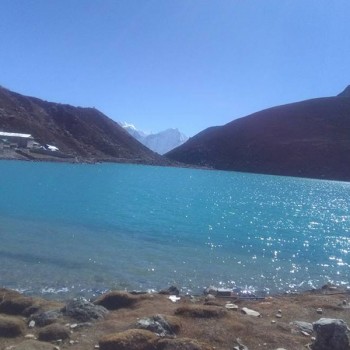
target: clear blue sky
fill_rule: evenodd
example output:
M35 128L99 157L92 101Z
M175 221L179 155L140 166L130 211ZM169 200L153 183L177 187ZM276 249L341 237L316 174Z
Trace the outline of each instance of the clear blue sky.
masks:
M146 131L157 132L172 126L191 136L209 126L224 124L234 119L268 107L315 97L336 95L350 83L350 0L0 0L0 85L21 93L51 101L97 108L116 121L127 121Z

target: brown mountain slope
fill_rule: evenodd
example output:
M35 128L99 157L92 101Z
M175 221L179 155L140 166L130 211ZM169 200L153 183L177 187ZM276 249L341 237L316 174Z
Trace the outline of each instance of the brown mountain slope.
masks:
M191 164L210 166L217 169L280 175L343 180L350 181L350 87L336 97L313 99L267 109L233 121L223 126L206 129L192 138L188 142L166 154L169 159Z
M84 108L48 102L35 98L21 95L0 87L0 131L14 132L31 134L37 141L43 144L51 144L56 146L63 152L71 155L81 161L110 161L135 162L149 164L158 164L162 165L169 164L169 161L151 151L133 138L121 127L102 113L94 108Z

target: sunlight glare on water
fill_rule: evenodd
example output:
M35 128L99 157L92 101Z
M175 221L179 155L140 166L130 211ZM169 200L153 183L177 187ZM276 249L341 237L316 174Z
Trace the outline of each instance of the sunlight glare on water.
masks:
M318 287L328 282L347 285L349 280L350 222L350 187L349 183L228 172L111 164L84 165L14 162L1 161L0 166L1 177L0 190L0 226L2 241L0 249L0 285L39 294L88 295L111 288L132 289L160 289L174 283L185 292L200 293L205 286L237 287L274 293Z

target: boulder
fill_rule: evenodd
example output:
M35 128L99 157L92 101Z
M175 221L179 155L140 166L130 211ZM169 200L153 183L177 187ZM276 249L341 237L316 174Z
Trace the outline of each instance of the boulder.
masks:
M138 328L147 330L157 334L158 335L163 337L168 336L168 337L175 336L175 334L179 331L180 327L180 326L179 322L174 322L174 320L168 322L168 318L167 320L163 315L157 315L141 319L136 323L136 327Z
M102 319L109 312L106 308L100 305L96 305L90 302L83 298L79 298L81 299L76 299L68 302L65 307L61 310L63 314L81 322L89 322L93 320Z
M180 290L175 286L170 286L169 288L165 289L159 291L159 294L170 295L174 295L178 296L180 294Z
M63 316L60 310L48 310L50 311L43 312L36 314L35 314L30 317L30 321L34 321L36 326L43 327L53 323L57 322L57 320Z
M100 350L155 350L158 337L153 333L149 331L140 329L133 329L122 332L104 336L100 339L99 344Z
M240 338L237 338L236 340L236 344L238 344L233 347L233 350L249 350L247 346L243 344Z
M212 350L213 348L205 344L196 341L196 340L184 338L179 338L175 339L163 339L159 340L156 350Z
M313 329L316 334L316 341L310 346L314 350L350 350L348 338L346 334L347 330L347 325L343 320L339 319L322 318L313 323Z
M294 321L290 323L290 326L295 330L300 332L304 332L310 334L314 333L313 332L313 327L312 323L301 321Z
M261 314L258 312L254 310L244 307L241 310L241 312L247 315L255 317L261 317Z
M136 302L140 299L136 296L126 292L116 291L112 291L101 296L94 301L95 306L96 305L100 305L104 307L109 310L115 310L117 309L130 307L136 304Z
M38 333L38 339L40 340L47 341L64 340L70 337L70 331L65 327L59 324L52 324L42 328Z

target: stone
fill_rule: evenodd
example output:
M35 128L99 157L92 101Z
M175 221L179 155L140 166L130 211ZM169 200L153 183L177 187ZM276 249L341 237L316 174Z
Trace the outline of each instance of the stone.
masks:
M111 310L116 310L122 308L126 308L131 307L135 305L139 299L137 296L131 294L126 292L116 291L112 291L101 296L94 301L94 304L104 306L106 309Z
M14 350L55 350L56 348L57 347L49 343L45 342L38 341L34 340L27 340L19 344L14 347Z
M232 348L235 350L249 350L247 346L244 345L240 339L241 338L237 338L236 341L237 345L236 345Z
M57 320L63 316L60 310L50 310L48 311L47 311L32 315L30 318L30 322L34 321L36 326L43 327L56 322Z
M170 295L174 295L178 296L180 294L180 290L175 286L170 286L169 288L161 290L160 292L159 290L159 294Z
M34 328L36 323L35 322L34 320L31 320L28 325L29 328Z
M211 294L207 294L205 298L205 301L212 301L216 299L215 295Z
M317 308L316 312L319 314L322 314L323 313L323 309L321 308Z
M33 334L26 334L25 337L27 339L36 339L35 335Z
M305 332L309 334L312 334L313 332L313 327L312 323L301 321L294 321L290 323L291 327L296 330L300 332Z
M237 311L239 307L235 304L233 303L227 303L226 305L225 303L225 307L228 311L229 310Z
M171 295L167 298L170 300L174 303L175 303L181 299L181 298L175 295Z
M157 345L157 350L211 350L212 348L205 344L199 342L193 339L183 338L179 338L175 339L160 339Z
M132 329L126 331L108 335L102 337L99 342L99 346L101 350L138 350L154 350L158 339L157 335L149 331L141 329Z
M38 334L38 339L40 340L47 341L51 341L64 340L68 338L69 338L70 334L69 330L65 327L59 324L52 324L47 326L46 326L39 331Z
M241 309L242 313L243 313L249 316L257 317L261 317L261 314L258 312L254 310L244 307Z
M158 335L163 337L168 336L175 336L178 331L179 331L180 327L179 323L173 322L169 323L167 319L162 315L159 315L159 314L154 316L140 319L136 324L137 329L138 328L147 330L157 334Z
M349 342L348 338L346 334L347 330L347 325L343 320L339 319L322 318L313 323L313 329L316 334L316 341L310 346L314 350L349 350Z
M63 314L81 322L88 322L93 320L102 319L109 312L106 308L100 305L96 305L90 302L83 298L79 298L68 302L65 307L61 310Z
M16 337L24 334L25 326L25 322L17 318L10 316L4 316L0 315L0 337Z

